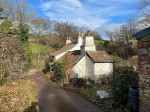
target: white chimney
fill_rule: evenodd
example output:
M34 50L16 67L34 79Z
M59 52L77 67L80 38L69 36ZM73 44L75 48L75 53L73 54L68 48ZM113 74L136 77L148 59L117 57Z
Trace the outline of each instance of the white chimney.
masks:
M67 37L66 44L66 45L71 43L71 41L70 37Z
M81 45L82 45L83 41L83 36L84 36L82 32L79 32L78 39L78 44Z
M96 47L94 41L94 37L92 36L90 36L90 32L88 31L87 30L86 37L84 39L84 44L83 42L84 50L87 51L96 51Z

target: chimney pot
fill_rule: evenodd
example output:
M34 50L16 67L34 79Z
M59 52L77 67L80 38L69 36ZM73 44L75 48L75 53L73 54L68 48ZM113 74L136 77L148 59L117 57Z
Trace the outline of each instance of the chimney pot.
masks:
M87 31L87 32L86 36L90 36L90 31Z

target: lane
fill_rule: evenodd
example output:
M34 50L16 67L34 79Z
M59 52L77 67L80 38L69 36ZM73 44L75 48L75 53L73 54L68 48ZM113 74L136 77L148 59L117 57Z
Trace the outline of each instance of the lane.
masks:
M57 87L46 78L42 72L36 74L29 76L29 77L35 80L38 86L39 92L39 100L40 110L43 112L103 112L103 111L92 103L88 101L79 95L76 94L70 91L67 91L58 87Z

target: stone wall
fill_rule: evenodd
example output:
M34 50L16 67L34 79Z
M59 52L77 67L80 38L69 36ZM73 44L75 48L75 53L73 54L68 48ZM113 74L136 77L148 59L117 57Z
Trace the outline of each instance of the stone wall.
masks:
M138 52L139 68L139 91L140 89L139 94L139 112L150 112L150 35L148 36L147 36L138 40Z

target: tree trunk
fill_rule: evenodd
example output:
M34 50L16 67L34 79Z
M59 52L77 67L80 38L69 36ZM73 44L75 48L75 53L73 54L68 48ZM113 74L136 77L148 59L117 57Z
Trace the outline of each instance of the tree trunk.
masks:
M40 56L40 47L39 38L38 40L38 47L37 60L38 66L39 68Z
M129 40L127 36L126 37L127 49L127 60L130 56L130 51Z

